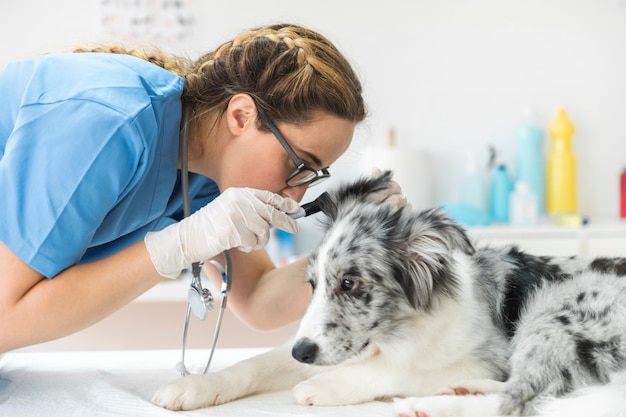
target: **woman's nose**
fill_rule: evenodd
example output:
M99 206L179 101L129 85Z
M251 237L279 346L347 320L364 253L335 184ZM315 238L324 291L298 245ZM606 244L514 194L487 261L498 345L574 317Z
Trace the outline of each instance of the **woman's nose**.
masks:
M299 202L301 201L305 193L308 188L308 184L297 187L288 187L283 190L282 194L287 197Z

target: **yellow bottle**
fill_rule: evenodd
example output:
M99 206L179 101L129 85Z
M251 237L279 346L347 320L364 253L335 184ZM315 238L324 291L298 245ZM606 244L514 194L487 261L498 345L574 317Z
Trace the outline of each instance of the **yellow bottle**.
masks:
M547 182L546 186L547 204L546 210L550 214L568 214L577 213L576 170L576 160L572 150L572 137L575 131L574 126L568 119L565 108L558 108L556 117L550 125L548 130L551 138L551 151L548 157L547 164Z

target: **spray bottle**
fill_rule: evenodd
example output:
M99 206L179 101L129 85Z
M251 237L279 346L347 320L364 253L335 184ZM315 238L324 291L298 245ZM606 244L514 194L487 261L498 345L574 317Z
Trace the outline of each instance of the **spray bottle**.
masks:
M490 216L493 221L499 223L509 223L509 209L510 195L513 188L513 184L505 164L499 164L493 173L490 191Z
M568 118L564 108L558 108L556 117L550 125L548 130L551 138L551 149L547 163L547 182L546 186L547 202L547 212L553 215L577 213L576 174L576 160L572 148L572 137L575 131L574 126Z

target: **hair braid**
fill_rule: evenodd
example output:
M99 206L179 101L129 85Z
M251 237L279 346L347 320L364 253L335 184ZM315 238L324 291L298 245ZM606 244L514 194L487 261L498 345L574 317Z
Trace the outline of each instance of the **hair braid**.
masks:
M182 99L193 105L197 111L224 110L230 97L237 93L251 94L268 115L277 122L301 122L312 116L311 110L319 110L341 118L357 122L363 120L366 114L360 82L346 59L328 39L313 31L299 26L280 24L242 32L233 40L225 43L215 50L199 58L186 76L186 87Z
M95 52L110 53L130 55L143 59L172 72L180 76L184 76L188 72L191 65L191 60L179 56L167 54L158 49L149 50L130 48L129 49L118 46L97 46L95 47L83 47L74 49L74 52Z
M345 119L356 122L363 120L366 114L360 82L346 59L330 41L317 32L296 25L278 24L241 32L235 39L224 43L215 50L202 56L194 62L182 57L167 54L157 49L151 51L113 47L79 48L74 52L106 52L132 55L144 59L185 78L185 85L182 97L183 103L193 109L195 117L205 113L215 111L221 113L225 110L232 95L239 93L250 94L273 121L293 123L305 122L312 117L312 110L318 110Z

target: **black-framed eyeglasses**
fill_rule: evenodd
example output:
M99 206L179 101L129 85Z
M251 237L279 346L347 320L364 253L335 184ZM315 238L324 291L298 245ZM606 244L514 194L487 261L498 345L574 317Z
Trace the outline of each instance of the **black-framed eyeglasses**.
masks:
M258 113L262 120L277 139L293 161L297 168L286 178L285 182L288 187L298 187L307 184L311 186L317 185L330 177L330 174L327 168L323 168L319 171L307 165L300 159L273 122L269 118L257 104Z

